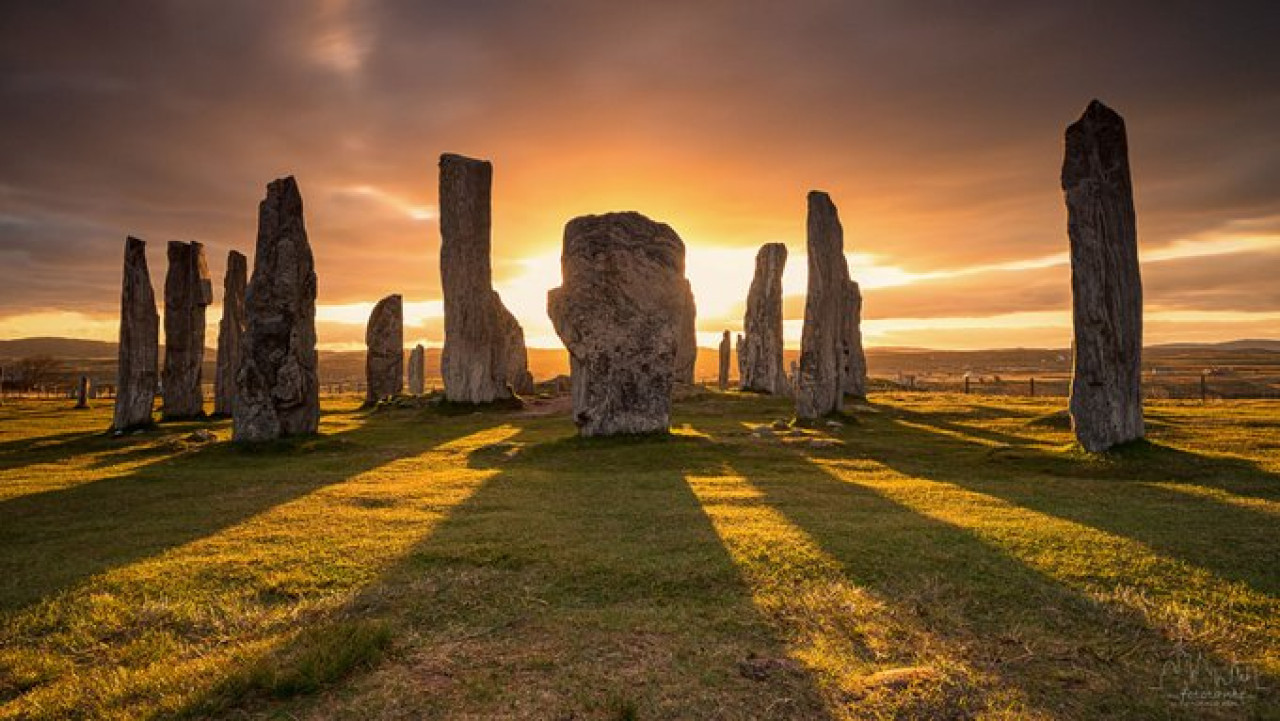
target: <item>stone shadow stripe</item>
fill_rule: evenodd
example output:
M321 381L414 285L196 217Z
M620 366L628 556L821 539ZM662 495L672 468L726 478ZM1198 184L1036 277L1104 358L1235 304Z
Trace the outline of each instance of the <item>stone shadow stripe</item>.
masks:
M1235 492L1240 485L1230 480L1241 476L1264 479L1280 490L1280 477L1248 461L1207 456L1149 442L1138 448L1117 451L1115 464L1093 463L1019 444L1005 455L978 441L967 441L949 433L924 431L919 426L933 426L924 414L885 410L884 431L906 438L911 449L926 448L926 453L906 451L852 434L851 445L861 455L909 476L943 481L1047 515L1141 542L1155 550L1217 574L1221 578L1242 582L1259 592L1280 598L1280 568L1269 561L1280 542L1280 526L1269 513L1152 485L1150 481L1180 481ZM1083 484L1092 484L1093 496L1083 494ZM956 463L938 464L936 458L954 458ZM975 467L983 471L977 476L963 469Z
M362 457L337 469L323 467L350 443L361 443L362 438L376 432L377 420L356 429L291 441L269 449L245 449L224 442L149 465L131 473L5 500L0 507L0 612L12 612L66 590L91 577L211 535L274 507L328 485L337 484L404 456L415 455L479 428L472 422L439 423L433 427L448 430L446 436L432 435L390 457L375 447L362 448ZM312 459L318 467L305 475L297 472L297 462ZM226 473L231 469L243 469L244 475Z
M472 452L469 467L500 469L461 503L453 506L407 556L327 621L331 628L358 620L387 622L398 636L421 639L415 648L391 642L393 659L440 683L420 691L436 709L467 702L466 686L490 678L501 687L508 673L520 672L520 687L537 686L539 701L556 707L520 707L522 713L568 718L601 710L613 700L633 701L641 718L724 712L727 718L831 719L808 672L787 670L765 679L745 678L738 663L753 652L768 658L785 656L784 647L752 602L751 593L683 476L716 463L699 439L578 438L540 439L558 432L563 420L527 422L511 441ZM275 695L233 674L187 706L186 716L252 714L282 700L304 710L334 699L332 694ZM249 663L274 667L306 651L295 644L278 648ZM652 454L668 451L693 455L685 469L655 466ZM566 659L545 668L521 666L523 656L540 652ZM639 623L619 624L613 610L638 605L651 607L635 612ZM593 478L578 473L596 473L607 464L617 477ZM352 672L376 675L378 664ZM401 699L400 713L413 708L411 699ZM695 685L680 695L675 682ZM513 696L483 702L488 709ZM708 694L699 689L703 683L716 683ZM654 665L646 653L666 659ZM691 633L712 633L710 642Z
M909 591L912 578L921 583L942 573L944 581L970 600L956 619L934 618L927 604L917 611L943 628L931 629L947 637L976 633L982 636L966 660L1020 691L1037 707L1060 709L1080 718L1103 718L1115 712L1104 697L1072 690L1072 685L1086 690L1102 680L1111 693L1136 700L1142 714L1163 717L1178 712L1160 690L1160 678L1142 678L1139 667L1124 664L1140 652L1163 659L1177 658L1183 649L1134 616L1126 617L1033 568L963 528L927 516L855 482L843 480L798 454L790 464L778 464L768 476L747 469L735 455L726 454L727 464L765 496L765 501L814 538L824 551L840 561L850 581L891 602L912 603L901 595ZM1052 645L1038 654L1020 660L1003 641L1016 639L1025 627ZM1098 641L1087 644L1073 624L1097 629ZM1217 668L1225 667L1223 660L1206 650L1205 655ZM1004 669L1013 664L1022 664L1023 672L1015 677ZM1075 680L1061 676L1065 659ZM873 528L860 528L859 515ZM820 502L804 494L821 493ZM1040 612L1044 607L1056 609L1051 615ZM1123 646L1115 645L1116 639L1130 639Z

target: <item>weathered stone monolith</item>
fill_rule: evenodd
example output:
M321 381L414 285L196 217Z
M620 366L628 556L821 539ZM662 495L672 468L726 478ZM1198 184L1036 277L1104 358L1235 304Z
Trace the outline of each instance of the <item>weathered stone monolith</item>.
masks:
M202 244L198 242L171 241L168 245L168 269L164 288L165 298L164 328L165 332L165 356L162 377L162 401L161 412L163 420L181 420L203 416L202 372L204 349L206 308L213 300L212 284Z
M224 286L222 317L220 322L214 384L214 416L227 417L232 416L236 395L236 377L240 364L243 334L246 326L245 309L245 294L247 283L247 259L242 253L232 250L228 255Z
M668 431L672 388L677 379L676 361L683 331L683 315L693 303L690 285L684 274L684 244L675 231L640 214L627 212L574 218L565 228L562 255L563 284L548 294L548 311L556 331L570 352L574 420L582 436L664 432Z
M722 339L719 346L719 361L718 386L720 390L727 390L729 382L731 355L732 355L731 336L730 331L725 330L722 335Z
M813 191L808 196L807 241L808 269L808 284L798 377L796 383L796 416L802 420L813 420L839 411L846 386L845 363L851 354L848 317L853 290L843 249L843 232L836 208L826 193Z
M153 424L152 412L158 381L158 349L159 319L145 255L145 242L130 236L126 242L124 261L116 391L112 429L121 432Z
M1125 124L1121 116L1095 99L1077 122L1067 128L1061 181L1067 206L1072 274L1074 337L1074 364L1069 407L1076 438L1085 449L1097 452L1145 436L1140 375L1142 343L1142 294L1134 209Z
M843 395L866 398L866 375L867 367L860 326L862 303L862 298L859 285L851 280L846 285L841 346L841 387Z
M425 347L419 343L412 350L409 357L408 376L409 393L413 395L422 395L425 391Z
M745 391L782 395L790 394L790 386L784 366L783 345L783 298L782 277L787 257L787 247L781 243L768 243L761 247L756 255L755 273L750 287L744 319L744 335L739 350L740 388Z
M254 267L245 300L247 324L243 339L240 369L237 376L238 393L233 411L233 439L237 441L264 441L292 435L315 433L318 429L319 411L315 318L317 284L312 253L305 228L302 198L295 180L289 177L271 182L260 208Z
M90 381L87 375L81 375L78 381L76 393L77 402L74 409L89 409L88 401L90 393Z
M492 168L491 163L445 153L440 159L439 193L441 245L440 262L444 300L445 340L440 361L446 399L453 402L477 404L512 398L514 394L533 390L522 329L492 287L491 253L491 198Z
M370 316L366 331L366 382L367 389L365 403L371 405L384 398L400 394L403 390L403 306L401 294L393 294L382 299L376 304Z
M696 308L690 285L688 293L682 298L682 305L676 320L677 343L674 380L679 383L693 384L695 380L695 369L697 357L696 316Z

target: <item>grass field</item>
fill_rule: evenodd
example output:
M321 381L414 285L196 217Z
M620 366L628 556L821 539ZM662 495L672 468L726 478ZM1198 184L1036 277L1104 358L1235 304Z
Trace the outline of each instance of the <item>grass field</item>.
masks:
M119 439L103 436L111 409L71 412L65 402L24 402L0 406L0 719L109 718L406 718L655 719L1280 718L1280 401L1149 406L1150 441L1101 458L1074 450L1057 400L931 395L876 395L837 429L756 433L753 428L790 414L785 401L709 392L680 402L669 438L581 441L566 416L507 411L457 415L417 409L359 411L354 400L327 405L320 437L247 450L227 443L227 423L208 424L221 440L203 444L185 439L198 424L177 424Z

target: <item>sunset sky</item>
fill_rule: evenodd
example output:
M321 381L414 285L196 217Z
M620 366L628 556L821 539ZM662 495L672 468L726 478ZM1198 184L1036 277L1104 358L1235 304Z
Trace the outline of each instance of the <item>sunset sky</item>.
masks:
M1059 184L1063 131L1096 96L1120 112L1128 123L1143 265L1147 343L1280 336L1280 11L1273 2L911 2L805 1L505 2L177 0L171 2L19 0L0 6L0 338L56 335L115 340L124 236L146 238L154 285L162 288L166 240L204 241L219 299L227 250L253 251L258 203L269 180L292 173L301 185L319 279L319 335L322 348L362 347L367 312L381 295L405 295L408 342L442 342L436 161L445 151L494 161L494 267L497 286L534 347L559 345L545 313L545 290L558 284L561 229L574 215L633 209L671 225L685 240L704 346L723 328L739 330L756 248L769 241L788 244L786 334L797 344L803 311L805 194L826 189L840 208L853 277L863 285L867 345L954 348L1068 345L1070 333L1066 216Z

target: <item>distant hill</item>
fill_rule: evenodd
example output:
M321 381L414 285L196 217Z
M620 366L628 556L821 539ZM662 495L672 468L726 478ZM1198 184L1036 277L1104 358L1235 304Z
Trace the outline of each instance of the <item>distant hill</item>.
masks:
M117 344L112 342L53 337L36 337L12 340L0 340L0 357L17 358L36 356L51 356L61 358L90 359L117 357Z
M975 373L1010 374L1061 374L1070 372L1070 349L1028 349L946 350L894 347L872 347L867 350L868 370L873 376L892 377L901 374L952 374ZM1149 346L1144 355L1144 366L1200 368L1259 365L1272 366L1280 363L1280 340L1247 339L1218 343L1180 343ZM97 382L113 382L118 344L110 342L51 337L0 340L0 361L47 354L66 362L68 376L89 372ZM321 383L362 383L365 371L364 351L323 351L319 353ZM529 367L536 379L543 380L569 373L568 353L562 349L533 348L529 350ZM713 348L699 348L694 376L701 381L714 381L718 372L718 352ZM439 382L440 348L429 348L426 357L427 378ZM207 383L212 381L215 349L206 349L204 374ZM785 364L788 369L798 358L798 350L786 350ZM737 377L736 357L730 376Z
M1171 350L1209 350L1232 351L1255 351L1259 350L1280 352L1280 340L1260 339L1243 339L1216 343L1178 343L1160 344L1151 346L1152 349Z

